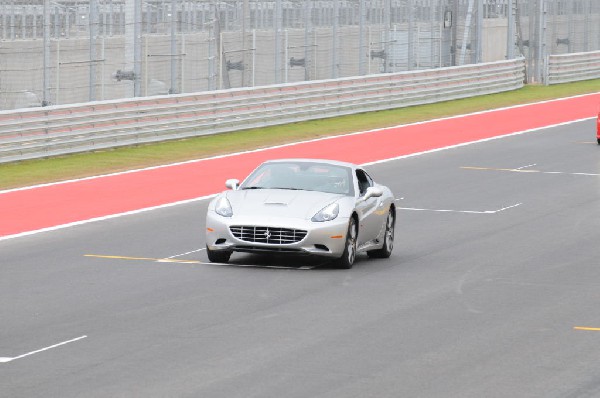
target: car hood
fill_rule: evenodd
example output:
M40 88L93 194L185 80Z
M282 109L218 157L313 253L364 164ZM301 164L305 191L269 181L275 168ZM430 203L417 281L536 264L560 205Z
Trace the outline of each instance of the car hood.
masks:
M311 219L316 213L329 204L343 197L345 195L313 191L297 190L269 189L260 189L258 190L247 190L227 191L226 195L230 202L233 210L233 217L245 217L249 216L264 217L300 218L305 219Z

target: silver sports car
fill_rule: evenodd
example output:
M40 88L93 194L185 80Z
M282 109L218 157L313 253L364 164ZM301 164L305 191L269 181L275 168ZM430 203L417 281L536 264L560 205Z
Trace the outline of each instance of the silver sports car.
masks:
M342 268L352 268L357 253L366 252L370 257L387 258L392 254L396 216L394 195L387 187L375 183L365 170L353 164L326 160L296 159L284 159L265 162L258 167L240 184L238 180L232 179L226 181L227 190L215 197L208 206L206 222L206 241L208 257L211 262L227 263L232 252L259 252L308 254L330 257Z

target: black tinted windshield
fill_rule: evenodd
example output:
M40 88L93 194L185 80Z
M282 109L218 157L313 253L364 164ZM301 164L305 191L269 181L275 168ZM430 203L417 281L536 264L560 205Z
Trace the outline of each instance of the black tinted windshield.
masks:
M254 171L241 185L239 189L276 189L307 190L348 195L353 196L354 192L350 168L324 163L302 162L275 162L264 164Z

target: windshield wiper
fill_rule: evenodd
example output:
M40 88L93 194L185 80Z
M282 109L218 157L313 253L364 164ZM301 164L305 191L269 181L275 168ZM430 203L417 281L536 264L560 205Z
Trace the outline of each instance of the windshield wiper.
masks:
M290 190L304 190L300 188L284 187L273 187L269 189L273 189Z
M241 189L243 190L259 189L265 189L264 187L256 186L253 186L249 187L245 187Z

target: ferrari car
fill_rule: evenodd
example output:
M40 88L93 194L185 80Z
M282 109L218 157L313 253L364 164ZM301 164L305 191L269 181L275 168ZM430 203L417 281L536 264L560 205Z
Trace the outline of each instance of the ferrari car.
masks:
M268 161L260 165L240 184L239 180L229 179L225 184L228 189L217 196L209 203L206 220L206 245L209 262L227 263L233 252L292 254L307 254L331 258L340 268L352 268L357 254L365 251L372 258L388 258L393 250L396 215L395 199L390 189L375 182L364 169L354 164L327 160L305 159L284 159Z

